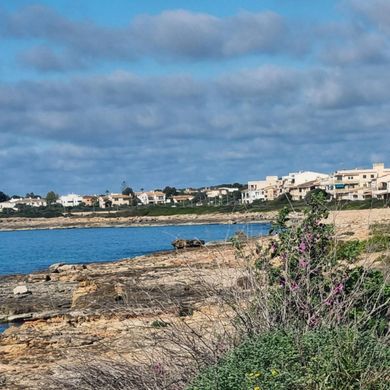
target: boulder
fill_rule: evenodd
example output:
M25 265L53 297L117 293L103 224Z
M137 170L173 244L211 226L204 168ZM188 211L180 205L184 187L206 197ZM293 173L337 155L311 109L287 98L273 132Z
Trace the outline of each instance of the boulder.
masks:
M16 287L13 289L13 294L17 296L20 295L25 295L31 293L25 285L21 285Z
M206 242L204 240L194 239L187 240L189 239L176 239L171 243L174 248L176 249L191 248L203 246L205 243Z

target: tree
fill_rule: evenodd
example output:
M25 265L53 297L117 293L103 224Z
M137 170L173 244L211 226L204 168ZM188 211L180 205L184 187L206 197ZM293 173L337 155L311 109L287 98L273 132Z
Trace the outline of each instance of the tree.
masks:
M196 204L201 203L205 203L207 200L207 196L204 192L200 192L200 191L196 193L193 200L192 201Z
M5 202L9 200L10 199L9 196L4 193L5 192L0 191L0 202Z
M306 203L309 203L313 198L314 197L319 197L317 196L323 197L324 200L328 200L331 198L331 194L328 193L324 190L319 188L315 188L317 189L312 190L306 194L305 199Z
M178 193L176 188L174 187L166 186L163 190L162 192L165 193L166 197L169 198L175 195L177 195L177 193Z
M49 205L54 203L58 200L59 196L53 191L49 191L51 192L48 192L46 196L46 200Z
M33 192L29 193L27 193L26 196L26 198L31 198L33 199L40 198L40 195L33 194L35 193Z
M132 188L131 188L127 186L127 187L122 190L122 195L127 195L133 197L135 196L133 191Z

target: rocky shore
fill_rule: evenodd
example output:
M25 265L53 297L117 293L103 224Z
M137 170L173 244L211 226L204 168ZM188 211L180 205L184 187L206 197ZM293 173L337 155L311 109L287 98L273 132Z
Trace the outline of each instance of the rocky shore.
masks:
M145 226L180 225L181 224L201 224L220 223L224 224L237 223L244 223L268 221L275 219L276 212L252 213L225 213L203 214L199 215L193 214L162 216L124 217L117 216L115 212L113 212L104 217L99 214L93 215L89 213L84 214L82 213L73 215L68 217L46 218L23 218L19 217L11 218L0 218L0 231L26 230L43 229L58 229L108 227Z
M65 365L82 352L92 353L96 356L104 356L120 349L131 355L146 348L144 337L146 331L159 331L153 327L153 321L182 317L194 322L202 311L213 306L211 297L198 287L201 279L224 288L235 286L238 276L234 248L230 245L216 245L216 246L167 252L109 263L81 265L54 265L49 270L28 275L9 276L0 278L0 321L25 321L21 327L13 326L0 335L0 388L13 389L38 389L48 385L47 379L55 373L59 365ZM16 286L24 286L28 289L22 293L15 293Z
M235 247L223 244L214 246L165 252L107 263L80 265L55 264L46 271L31 274L0 277L0 322L21 322L21 326L12 326L0 335L0 389L24 389L59 388L52 380L64 374L64 366L82 364L84 358L111 358L119 354L128 361L140 359L149 347L150 338L144 338L148 334L160 334L159 325L162 320L168 323L179 318L185 323L200 323L203 331L213 326L213 318L219 314L221 309L212 292L242 288L242 263L237 259ZM370 225L381 223L390 223L390 208L377 210L345 211L330 213L329 222L335 223L337 233L340 237L364 239L368 237ZM185 223L198 222L205 223L210 216L198 216L193 219L187 219ZM250 215L251 219L264 219L264 215ZM166 217L159 219L160 223L174 220ZM224 216L226 221L234 221L232 215ZM207 290L201 287L206 283L211 287ZM254 244L253 239L247 246Z

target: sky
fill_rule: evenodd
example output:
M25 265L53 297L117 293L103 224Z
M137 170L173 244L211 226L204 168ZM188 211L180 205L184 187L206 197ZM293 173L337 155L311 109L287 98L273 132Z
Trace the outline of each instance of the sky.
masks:
M390 0L384 0L242 0L189 0L107 1L85 0L4 0L0 5L0 190L11 195L33 192L45 195L50 190L63 194L71 192L90 194L120 191L123 180L135 190L161 188L168 185L180 188L259 180L268 175L284 175L292 171L309 170L330 173L337 169L369 166L376 161L389 165L390 119Z

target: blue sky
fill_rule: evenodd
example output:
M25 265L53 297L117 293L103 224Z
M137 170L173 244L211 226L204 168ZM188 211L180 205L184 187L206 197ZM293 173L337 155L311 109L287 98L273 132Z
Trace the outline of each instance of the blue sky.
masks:
M13 0L0 5L0 36L2 51L0 62L0 151L1 164L0 190L12 194L34 191L44 194L48 191L90 193L119 190L123 179L134 188L156 188L168 185L183 187L259 179L268 174L285 174L290 171L308 169L329 172L342 167L367 166L376 160L389 164L390 83L388 72L390 57L390 2L383 0L310 1L306 0L274 1L114 1L72 0L43 1Z

